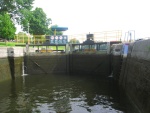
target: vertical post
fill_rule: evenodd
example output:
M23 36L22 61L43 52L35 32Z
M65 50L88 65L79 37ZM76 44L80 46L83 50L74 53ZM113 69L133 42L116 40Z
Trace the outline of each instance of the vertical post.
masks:
M35 36L33 37L34 39L34 45L35 43Z
M28 35L29 33L29 22L28 24Z
M54 31L54 36L56 36L56 28Z
M79 50L77 51L80 51L80 45L78 45Z
M56 44L56 50L58 53L58 46Z
M70 44L70 53L72 53L73 49L72 44Z
M24 33L23 35L23 44L24 42Z
M65 46L65 51L66 53L66 48L67 44Z
M132 38L132 35L130 31L129 34L130 38L129 42L131 42Z
M107 42L107 54L110 54L110 42Z
M98 44L96 44L96 49L98 52Z
M17 36L17 44L18 42L18 34Z
M26 52L28 55L29 51L29 46L27 42L26 44Z
M65 49L66 53L69 53L69 47L68 42L65 47L66 47L66 51Z
M28 36L28 45L29 43L29 34Z

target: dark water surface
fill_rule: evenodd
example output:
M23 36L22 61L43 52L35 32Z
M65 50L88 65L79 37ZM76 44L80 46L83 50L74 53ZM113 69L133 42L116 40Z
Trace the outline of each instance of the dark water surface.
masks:
M97 77L81 76L58 75L29 75L22 77L18 78L17 77L15 81L10 80L6 81L0 83L0 113L125 113L123 108L120 104L119 96L115 89L113 88L112 90L112 84L110 84L108 80L102 79Z

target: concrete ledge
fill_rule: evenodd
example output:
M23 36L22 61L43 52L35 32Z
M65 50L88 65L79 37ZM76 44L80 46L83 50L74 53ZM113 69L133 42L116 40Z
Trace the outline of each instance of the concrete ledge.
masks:
M0 47L0 58L3 58L8 56L7 49L7 47Z
M138 41L134 43L133 48L131 55L131 57L138 58L136 59L141 59L150 61L150 39L146 40L144 40Z
M24 55L24 48L22 47L0 47L0 58L5 58L9 56L10 57L23 57Z
M113 44L111 48L111 53L115 56L119 56L123 53L120 52L122 52L122 48L123 44L122 43L120 44Z

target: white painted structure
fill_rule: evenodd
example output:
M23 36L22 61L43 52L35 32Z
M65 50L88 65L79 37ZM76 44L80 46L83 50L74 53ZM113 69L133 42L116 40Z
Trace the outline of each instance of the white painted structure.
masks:
M9 57L7 56L12 57L23 57L24 55L24 48L22 47L0 47L0 58Z

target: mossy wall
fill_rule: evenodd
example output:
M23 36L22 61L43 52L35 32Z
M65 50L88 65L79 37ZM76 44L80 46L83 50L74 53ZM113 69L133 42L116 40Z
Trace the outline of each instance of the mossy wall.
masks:
M11 79L12 78L10 66L14 71L13 72L14 77L21 76L22 74L22 67L23 57L11 57L9 60L8 57L4 58L0 58L0 81L5 81L3 80ZM9 62L13 61L14 59L14 65L10 65L12 64Z
M10 70L8 58L0 58L0 81L7 80L7 79L11 79L11 71Z
M133 106L133 107L136 111L136 113L150 113L150 40L145 40L141 41L138 41L134 43L132 48L128 48L131 49L128 51L130 51L126 59L123 59L122 72L121 70L120 80L119 82L121 87L123 88L127 96L131 102Z

